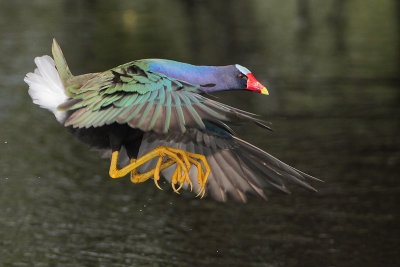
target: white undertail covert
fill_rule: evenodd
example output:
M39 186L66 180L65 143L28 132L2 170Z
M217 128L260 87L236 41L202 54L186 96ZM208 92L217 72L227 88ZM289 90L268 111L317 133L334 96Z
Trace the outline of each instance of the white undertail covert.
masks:
M34 61L37 66L33 73L29 73L25 76L24 80L29 86L29 90L28 92L32 99L34 104L36 104L43 108L50 110L55 116L60 123L64 123L66 116L66 112L57 110L57 107L61 104L65 102L68 98L58 72L57 71L54 60L48 55L45 55L40 57L36 57Z

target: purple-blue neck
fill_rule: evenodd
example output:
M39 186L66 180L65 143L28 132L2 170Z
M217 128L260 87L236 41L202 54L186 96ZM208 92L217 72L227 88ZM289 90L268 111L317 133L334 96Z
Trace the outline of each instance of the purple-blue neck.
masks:
M233 73L237 71L234 65L222 66L198 66L170 60L158 59L147 59L145 60L149 65L149 71L161 73L172 78L201 86L201 90L205 92L215 92L227 90L239 89L237 81L231 77L235 77Z

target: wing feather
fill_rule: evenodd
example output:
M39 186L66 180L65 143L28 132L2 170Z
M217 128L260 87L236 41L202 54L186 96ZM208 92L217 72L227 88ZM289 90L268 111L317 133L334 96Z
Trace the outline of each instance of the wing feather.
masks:
M179 97L183 100L187 115L188 114L189 114L199 127L203 129L205 128L205 126L203 122L203 120L199 115L193 106L193 104L190 100L186 95L187 94L182 93Z
M289 182L295 184L309 190L316 191L305 179L305 176L300 172L286 164L281 162L277 163L277 159L260 149L238 138L228 134L225 136L217 135L215 129L210 129L207 123L207 129L203 130L194 128L189 128L185 134L177 132L165 134L159 134L155 132L150 132L145 134L144 139L147 143L159 144L165 144L172 147L179 148L189 152L205 155L211 169L211 173L208 180L206 192L216 199L222 201L227 201L227 194L234 199L243 202L247 201L246 193L254 194L264 199L267 199L263 189L268 189L288 194L290 192L286 186ZM192 182L198 189L197 176L191 175ZM163 173L169 182L173 171ZM308 180L315 180L311 178Z
M175 111L178 118L176 121L177 121L181 131L182 132L184 133L186 131L185 124L186 124L185 119L182 108L182 105L179 96L175 93L177 92L171 92L171 96L173 100L174 104L173 105Z

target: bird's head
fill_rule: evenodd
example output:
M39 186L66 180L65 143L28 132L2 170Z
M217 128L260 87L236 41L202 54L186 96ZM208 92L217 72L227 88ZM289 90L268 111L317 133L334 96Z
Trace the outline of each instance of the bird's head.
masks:
M235 72L237 81L240 85L240 88L243 89L249 90L263 94L268 95L269 95L267 88L258 81L256 79L252 73L247 68L242 66L238 64L235 65L236 70Z

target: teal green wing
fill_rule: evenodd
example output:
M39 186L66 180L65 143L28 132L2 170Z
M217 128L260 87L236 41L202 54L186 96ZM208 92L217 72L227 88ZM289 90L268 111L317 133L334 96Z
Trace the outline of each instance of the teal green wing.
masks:
M210 121L219 124L237 119L248 119L262 125L262 121L254 118L253 114L213 101L198 94L199 86L187 83L168 77L163 74L149 71L145 63L139 61L125 64L108 71L98 74L90 79L82 87L69 89L72 97L69 101L61 105L58 109L69 111L70 115L64 125L80 128L98 127L114 123L127 124L133 128L138 128L144 131L154 131L158 133L178 132L185 132L187 127L205 129L204 120Z

